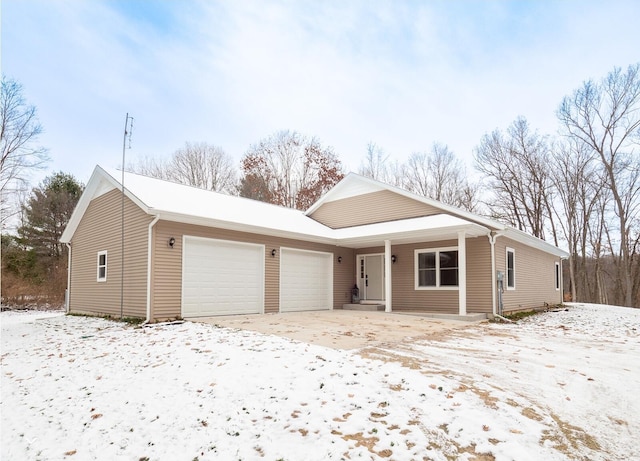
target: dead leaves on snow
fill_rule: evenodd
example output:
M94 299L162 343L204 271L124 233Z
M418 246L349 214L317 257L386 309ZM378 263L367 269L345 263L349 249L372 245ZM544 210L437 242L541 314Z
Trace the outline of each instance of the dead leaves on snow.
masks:
M346 441L354 441L356 447L364 447L371 453L376 454L381 457L386 458L390 457L392 454L391 450L386 449L379 451L375 451L375 445L379 442L379 438L375 436L367 437L363 435L363 432L359 432L354 434L342 434L338 433L335 435L339 435ZM347 453L344 455L347 456Z

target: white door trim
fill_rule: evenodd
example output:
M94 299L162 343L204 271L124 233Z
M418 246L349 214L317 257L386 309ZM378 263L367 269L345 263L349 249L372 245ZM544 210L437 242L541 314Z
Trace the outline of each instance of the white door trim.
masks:
M359 290L361 300L368 301L366 300L385 302L385 279L384 262L385 253L369 253L367 254L356 254L356 283ZM381 277L379 281L382 292L382 296L379 298L371 298L367 297L367 288L362 281L361 274L361 260L364 260L364 270L366 276L366 257L371 257L374 256L382 256Z

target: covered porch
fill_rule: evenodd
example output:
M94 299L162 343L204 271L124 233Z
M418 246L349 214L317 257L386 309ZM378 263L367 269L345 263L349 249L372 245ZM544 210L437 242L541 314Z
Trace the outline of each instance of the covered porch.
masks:
M416 218L338 229L340 245L352 248L355 256L355 283L350 301L342 306L344 310L376 311L408 313L434 318L476 320L493 311L491 296L493 275L490 241L491 230L478 224L450 215L440 214ZM483 255L481 264L485 273L487 300L491 310L483 313L474 312L468 317L468 295L469 265L468 240L473 239L474 257L479 246L487 250ZM475 263L471 270L477 272L479 265ZM477 239L482 238L481 244Z

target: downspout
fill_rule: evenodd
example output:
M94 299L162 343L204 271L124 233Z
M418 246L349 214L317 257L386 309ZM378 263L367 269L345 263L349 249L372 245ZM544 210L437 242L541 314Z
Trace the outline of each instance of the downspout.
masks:
M65 310L67 314L69 313L70 309L69 304L70 304L71 272L71 260L72 262L71 256L72 248L70 243L66 243L66 245L68 249L68 267L67 282L67 286L65 304Z
M491 282L492 304L492 315L497 316L496 295L497 286L496 275L495 247L495 242L498 235L497 234L493 235L492 235L491 231L487 236L488 237L491 249Z
M498 237L504 234L497 232L492 235L491 233L487 234L491 248L491 272L492 286L492 310L493 316L506 322L513 323L512 321L508 319L497 313L496 291L497 291L496 269L495 248L495 243Z
M160 218L157 214L150 223L148 227L148 249L147 272L147 282L146 305L146 319L144 324L151 323L151 282L152 260L152 234L153 228Z

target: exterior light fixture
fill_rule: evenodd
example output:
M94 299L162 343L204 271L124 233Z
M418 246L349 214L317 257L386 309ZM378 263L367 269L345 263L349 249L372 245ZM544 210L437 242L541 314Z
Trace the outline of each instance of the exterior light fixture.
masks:
M342 258L340 255L337 259L338 263L341 263L342 262Z
M168 241L168 243L169 247L173 248L175 244L176 240L174 237L170 237Z
M397 260L397 256L396 255L392 255L391 258L392 263L394 263L395 264Z
M275 257L277 253L277 251L274 247L274 249L272 249L271 254L272 257Z

